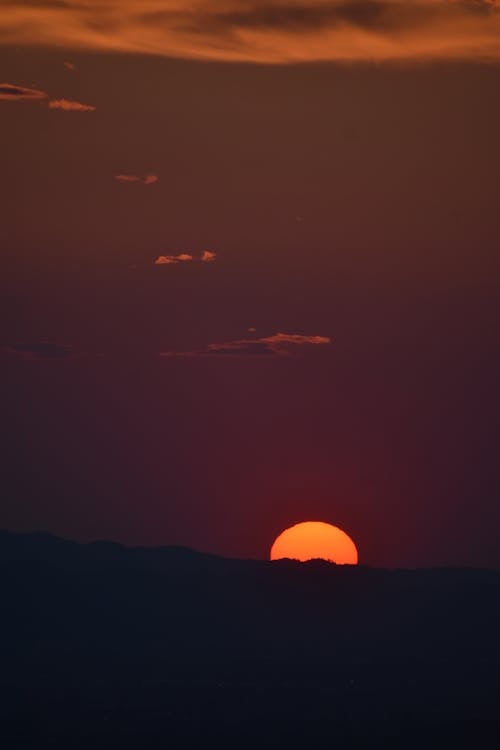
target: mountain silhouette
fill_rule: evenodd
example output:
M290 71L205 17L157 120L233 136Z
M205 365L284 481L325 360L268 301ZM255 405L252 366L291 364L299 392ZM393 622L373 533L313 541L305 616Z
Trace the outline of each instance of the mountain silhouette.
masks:
M131 548L108 542L78 544L43 533L21 534L0 531L2 629L2 668L0 672L0 731L5 747L162 747L202 747L211 742L234 747L251 747L268 741L272 747L389 747L443 747L446 742L487 745L500 737L498 710L500 694L500 571L476 569L383 570L360 566L338 566L319 560L308 563L227 559L181 547Z

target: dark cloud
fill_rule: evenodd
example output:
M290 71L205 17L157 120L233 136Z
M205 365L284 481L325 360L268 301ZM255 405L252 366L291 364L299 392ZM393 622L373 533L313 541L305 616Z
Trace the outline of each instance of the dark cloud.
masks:
M69 346L47 341L39 341L41 342L23 343L19 343L11 345L5 348L4 352L24 359L41 360L52 360L65 359L73 356L73 350Z
M447 18L451 20L460 13L490 14L496 11L494 3L484 0L457 2L429 2L429 0L399 0L331 0L330 2L306 3L284 3L258 2L242 10L208 13L199 19L199 29L208 24L220 29L264 29L289 30L300 33L332 27L347 25L369 30L388 31L427 25L440 18Z
M0 5L9 6L18 6L16 7L31 6L37 8L45 8L68 9L77 5L71 1L73 0L0 0Z
M255 341L244 339L223 344L210 344L204 354L215 356L226 355L249 356L274 355L278 353L271 344L258 340Z
M300 4L261 3L247 4L245 8L235 7L230 10L208 10L195 14L174 12L154 13L141 17L145 23L163 21L176 27L180 30L196 31L202 34L234 32L245 29L291 31L297 33L319 29L323 27L346 22L361 26L371 26L381 21L389 3L373 1L321 4Z
M2 83L0 86L0 100L7 101L32 101L47 99L47 94L44 92L33 88L29 88L7 83Z

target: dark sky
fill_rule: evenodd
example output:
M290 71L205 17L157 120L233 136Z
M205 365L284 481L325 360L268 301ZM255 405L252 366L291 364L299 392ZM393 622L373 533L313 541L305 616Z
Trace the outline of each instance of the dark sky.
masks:
M498 176L500 172L500 66L462 50L458 59L322 61L297 64L177 59L78 44L49 38L42 49L25 38L0 48L0 115L2 142L0 247L2 253L0 338L4 435L0 528L46 530L80 540L103 538L134 544L180 544L229 556L266 557L277 533L302 519L324 520L343 527L357 543L362 563L391 566L500 564L499 525L500 309ZM8 18L10 3L0 3L0 17ZM208 249L216 258L201 260ZM272 29L273 14L263 20Z

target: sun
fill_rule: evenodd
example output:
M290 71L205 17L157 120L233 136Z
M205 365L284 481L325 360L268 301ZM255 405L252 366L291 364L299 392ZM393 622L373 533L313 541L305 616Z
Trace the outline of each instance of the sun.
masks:
M358 563L358 551L352 539L341 529L328 523L317 521L307 521L295 525L282 532L276 539L271 549L270 559L275 560L287 558L303 561L314 559L322 559L339 564L349 564L354 565Z

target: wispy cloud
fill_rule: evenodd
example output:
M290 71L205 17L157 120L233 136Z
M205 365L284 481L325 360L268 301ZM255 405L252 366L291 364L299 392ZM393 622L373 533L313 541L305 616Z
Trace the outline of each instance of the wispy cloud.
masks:
M155 184L159 181L159 177L155 174L149 174L143 177L133 174L126 173L122 173L115 175L115 179L119 182L126 183L141 183L145 185L151 185Z
M220 357L271 356L289 356L331 344L331 340L328 336L290 333L280 333L262 337L252 336L220 343L209 343L205 348L197 350L181 350L160 352L160 356L166 358ZM77 352L70 346L49 340L26 341L0 346L0 355L28 361L55 360L62 360L87 356L86 352Z
M220 343L210 343L205 349L186 351L173 351L161 352L160 357L178 357L182 358L205 357L234 356L238 357L251 356L287 356L308 348L327 345L331 344L331 339L325 336L282 333L277 333L270 336L257 338L246 338Z
M39 101L47 98L47 94L44 92L33 88L29 88L8 83L0 83L0 101Z
M84 104L76 101L63 98L61 99L55 99L50 101L48 105L50 109L55 110L60 110L68 112L92 112L96 111L96 107L92 105Z
M13 344L2 349L3 353L27 360L55 360L70 358L74 353L71 347L61 344L48 341L38 341L36 342L28 342Z
M103 50L163 55L170 57L273 63L364 60L369 61L425 60L500 60L500 0L245 0L105 0L78 0L22 2L3 0L0 18L0 42Z
M217 256L216 252L206 250L198 257L197 257L190 253L182 253L175 255L162 255L157 257L154 261L154 265L170 265L189 262L200 262L204 263L209 262L214 262Z
M64 61L64 67L68 70L72 72L76 72L77 70L77 68L75 64L69 61Z

